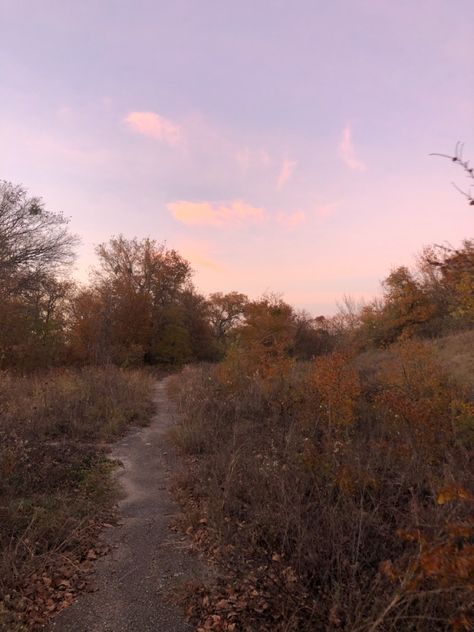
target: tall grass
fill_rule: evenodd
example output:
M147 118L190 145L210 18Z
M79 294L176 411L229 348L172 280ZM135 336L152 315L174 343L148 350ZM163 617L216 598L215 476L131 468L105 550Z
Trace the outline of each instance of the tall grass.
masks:
M183 453L194 456L180 482L180 492L187 501L197 540L205 542L229 573L193 606L203 626L216 622L221 630L344 630L353 632L471 630L474 569L472 447L464 426L474 427L474 407L449 380L428 344L409 342L391 349L373 371L359 369L359 360L334 354L304 365L274 362L273 367L225 363L219 367L185 370L172 389L183 419L174 432L175 442Z
M101 523L111 512L115 497L110 475L111 465L101 444L120 434L132 423L142 424L148 420L153 408L151 397L153 381L145 372L125 371L110 367L92 369L52 371L43 375L19 378L5 373L0 375L0 630L27 629L44 621L45 612L51 613L64 606L64 595L71 595L60 582L71 585L80 579L77 571L93 545Z

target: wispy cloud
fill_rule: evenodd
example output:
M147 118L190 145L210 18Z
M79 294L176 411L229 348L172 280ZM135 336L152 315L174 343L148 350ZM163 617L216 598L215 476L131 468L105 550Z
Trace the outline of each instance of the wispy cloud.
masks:
M268 168L271 162L271 158L268 152L264 149L256 149L245 146L247 147L240 148L235 151L235 159L241 170L245 172L252 168Z
M305 222L306 216L303 211L296 211L292 213L287 213L279 212L276 217L276 220L278 224L286 228L294 228L299 225Z
M295 170L297 165L297 161L284 160L281 167L278 177L277 182L277 190L281 190L290 180Z
M226 203L216 203L207 201L199 202L181 200L167 204L169 210L176 219L181 222L188 225L204 225L221 227L226 226L240 226L238 225L261 223L266 219L267 214L265 210L261 208L252 206L244 202L239 200Z
M183 134L182 129L179 125L168 119L154 112L133 111L126 116L125 121L133 131L171 146L177 146L181 144L183 140Z
M352 129L350 124L347 124L342 133L342 137L339 146L340 155L344 163L352 170L361 172L366 170L366 164L357 158L352 136Z

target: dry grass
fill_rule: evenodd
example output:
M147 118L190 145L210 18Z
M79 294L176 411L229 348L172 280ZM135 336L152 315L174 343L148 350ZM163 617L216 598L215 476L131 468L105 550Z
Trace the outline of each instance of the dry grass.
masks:
M25 624L28 629L43 620L45 611L53 612L65 604L57 596L58 589L71 596L59 582L69 585L80 579L79 569L94 545L101 522L111 513L116 498L109 473L112 467L101 444L123 432L130 423L146 423L152 410L151 395L153 380L142 371L123 371L112 367L74 371L53 371L45 375L19 378L4 373L0 377L0 630L12 630Z
M472 510L473 492L472 449L464 433L464 425L474 426L474 411L449 381L429 345L414 342L393 348L389 355L380 356L376 373L358 368L361 363L339 355L327 356L303 367L284 363L263 367L226 364L216 368L186 370L174 386L174 395L184 418L173 434L182 452L193 456L194 467L181 479L180 492L188 506L195 535L228 571L219 585L201 591L192 609L200 623L218 630L344 630L348 632L471 630L474 562Z
M439 354L442 363L446 370L459 385L464 388L469 397L474 400L474 331L467 331L439 339L432 343Z

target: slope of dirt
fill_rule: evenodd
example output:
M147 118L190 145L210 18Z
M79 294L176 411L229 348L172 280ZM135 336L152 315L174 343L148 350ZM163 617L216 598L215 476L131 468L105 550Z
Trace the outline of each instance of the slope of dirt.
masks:
M157 412L149 428L134 430L114 446L111 456L124 464L118 478L124 490L124 497L120 504L121 526L108 530L105 534L106 541L112 548L109 554L97 561L95 582L97 591L80 595L76 602L57 616L48 629L52 632L182 632L193 629L185 622L181 609L172 603L173 588L184 581L191 580L199 574L199 563L180 544L180 537L169 530L169 523L179 510L169 493L169 480L175 456L166 439L166 433L173 421L173 407L166 394L166 379L157 384L156 395Z

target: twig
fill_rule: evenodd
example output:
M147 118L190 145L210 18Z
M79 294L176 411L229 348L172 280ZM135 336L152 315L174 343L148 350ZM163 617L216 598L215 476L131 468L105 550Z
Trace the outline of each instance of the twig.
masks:
M446 158L459 165L466 173L470 179L474 179L474 167L470 166L469 160L464 160L463 156L464 144L459 141L456 144L454 154L452 155L440 153L430 153L429 156L437 156ZM454 183L452 183L455 188L465 197L466 197L470 206L474 206L474 198L470 190L466 192Z

